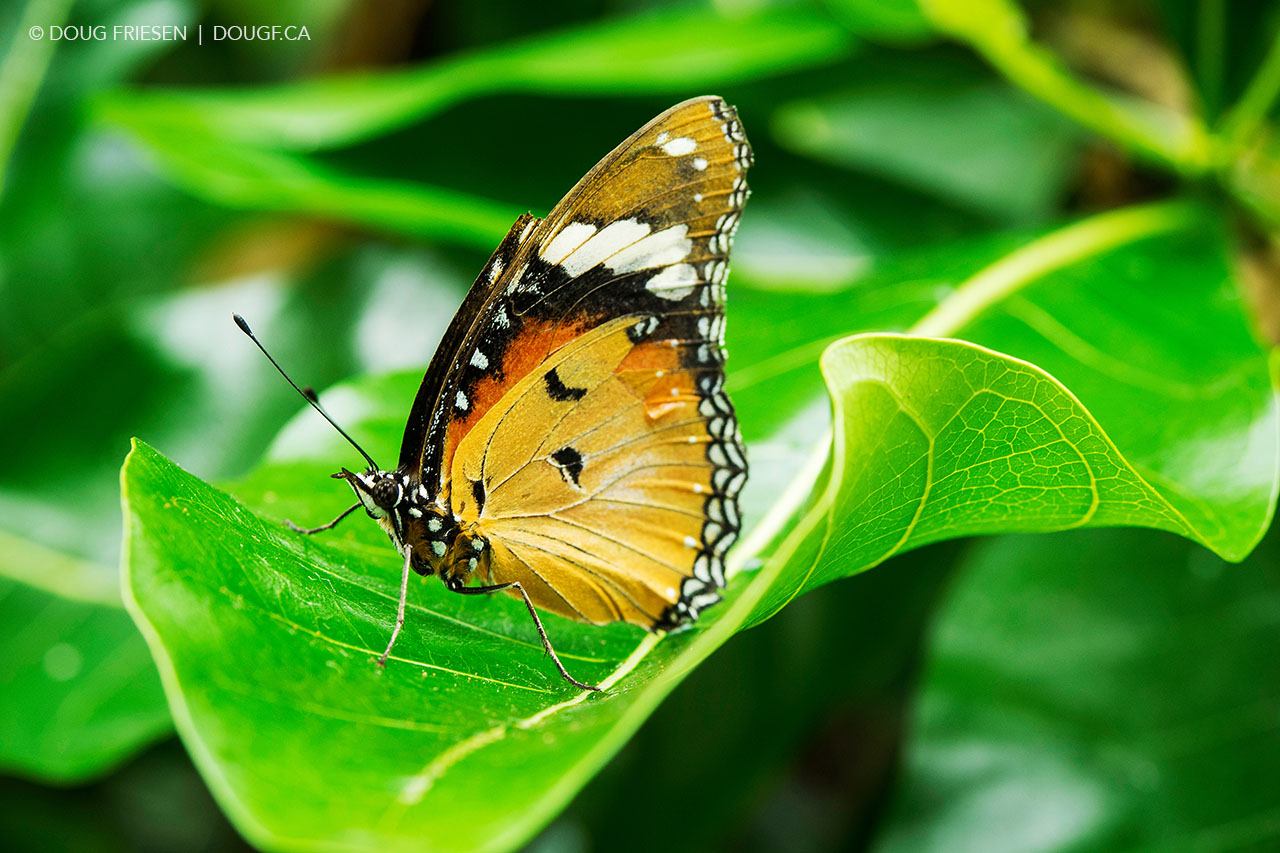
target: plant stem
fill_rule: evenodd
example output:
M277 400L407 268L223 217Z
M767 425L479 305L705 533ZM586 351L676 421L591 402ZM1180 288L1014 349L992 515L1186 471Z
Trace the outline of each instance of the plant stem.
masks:
M1090 257L1103 254L1120 246L1156 235L1185 229L1199 220L1199 208L1191 202L1173 201L1124 208L1092 216L1045 235L1012 252L969 278L935 308L911 327L909 334L934 337L951 337L973 322L987 310L1027 285L1057 270Z
M1200 0L1197 10L1195 47L1197 74L1199 78L1204 112L1211 122L1218 117L1222 108L1224 74L1225 12L1222 0Z
M1231 108L1222 123L1223 134L1233 141L1243 142L1256 131L1280 96L1280 32L1273 39L1269 51L1238 102Z
M939 29L969 44L1012 83L1082 125L1110 139L1133 153L1187 176L1205 175L1214 165L1215 145L1200 120L1136 98L1112 96L1084 82L1069 72L1051 52L1030 41L1020 8L1008 0L981 0L971 3L960 0L922 0L922 7Z
M115 567L109 567L56 550L6 531L0 531L0 552L6 556L0 562L0 579L11 580L65 599L103 606L122 607L118 577Z
M65 23L74 0L29 0L14 30L9 47L0 65L0 195L4 190L9 163L19 135L46 74L55 49L55 42L49 37L48 28ZM43 27L43 36L35 39L29 33L36 27Z
M1204 174L1210 166L1212 148L1207 134L1199 122L1158 105L1132 99L1119 100L1082 83L1065 71L1048 52L1029 43L1016 50L1004 50L984 53L988 60L1012 82L1082 125L1097 132L1139 155L1143 155L1184 175Z

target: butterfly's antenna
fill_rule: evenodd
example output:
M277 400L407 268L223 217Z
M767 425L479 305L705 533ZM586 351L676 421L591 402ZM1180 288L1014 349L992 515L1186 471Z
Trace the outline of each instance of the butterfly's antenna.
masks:
M309 387L305 390L297 385L266 348L251 329L242 316L233 313L233 318L236 324L258 347L276 369L297 392L349 442L367 461L372 469L381 470L372 458L319 404L315 391Z

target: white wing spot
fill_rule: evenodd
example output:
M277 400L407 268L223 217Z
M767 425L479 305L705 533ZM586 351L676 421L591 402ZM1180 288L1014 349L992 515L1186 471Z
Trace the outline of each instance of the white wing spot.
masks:
M692 138L686 137L678 137L660 145L662 150L670 156L682 156L693 152L697 147L697 143Z
M677 264L665 268L653 276L646 282L645 286L649 291L662 298L674 301L682 299L692 293L694 288L699 282L697 272L691 264Z
M570 277L576 277L604 262L641 240L651 232L651 226L634 219L626 219L612 222L576 246L558 261L551 261L558 263Z
M462 391L458 391L455 400L455 405L458 410L465 411L469 408L469 403L467 397Z
M551 264L560 264L592 236L597 232L597 226L587 223L571 222L565 226L549 241L540 250L541 258Z
M652 226L633 218L613 222L600 229L586 223L569 223L540 252L546 262L558 264L570 277L576 277L602 264L618 274L670 266L686 259L692 249L692 240L688 237L689 225L681 223L651 234ZM683 270L678 275L686 275Z
M699 171L703 171L708 167L708 162L705 158L699 157L695 157L692 161L693 168Z
M656 140L656 144L659 145L666 143L669 138L669 133L666 131L662 131L657 135Z
M642 237L615 251L608 260L608 267L616 273L628 273L640 270L667 266L685 260L692 248L692 242L687 236L689 225L682 223Z
M693 196L695 203L700 203L703 199L703 194L697 191Z
M474 351L470 360L470 364L474 367L480 370L486 370L489 365L488 357L480 350L478 349Z

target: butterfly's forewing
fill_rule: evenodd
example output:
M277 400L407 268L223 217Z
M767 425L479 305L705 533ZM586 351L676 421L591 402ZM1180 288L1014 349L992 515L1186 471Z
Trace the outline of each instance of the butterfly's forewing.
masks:
M432 414L420 418L421 445L404 447L428 484L447 497L464 524L473 524L492 544L491 583L520 580L537 605L592 622L629 621L652 627L679 624L716 599L723 582L723 554L738 532L737 495L746 476L741 441L723 385L723 303L728 251L747 192L744 177L751 155L733 111L718 98L700 98L674 107L640 130L599 163L544 220L517 223L478 282L484 301L457 331L450 369L441 371Z

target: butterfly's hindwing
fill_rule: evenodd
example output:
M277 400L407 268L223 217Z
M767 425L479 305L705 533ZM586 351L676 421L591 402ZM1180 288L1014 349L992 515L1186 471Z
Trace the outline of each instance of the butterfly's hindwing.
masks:
M417 413L422 426L401 455L433 492L448 500L457 515L492 543L488 582L519 580L537 605L591 622L628 621L651 627L673 627L696 617L724 585L724 555L739 530L737 497L747 471L733 408L723 390L724 295L729 249L747 193L745 174L751 155L734 112L718 98L701 98L679 105L660 116L608 155L542 220L519 221L485 269L446 338L452 352L437 379L430 416Z

